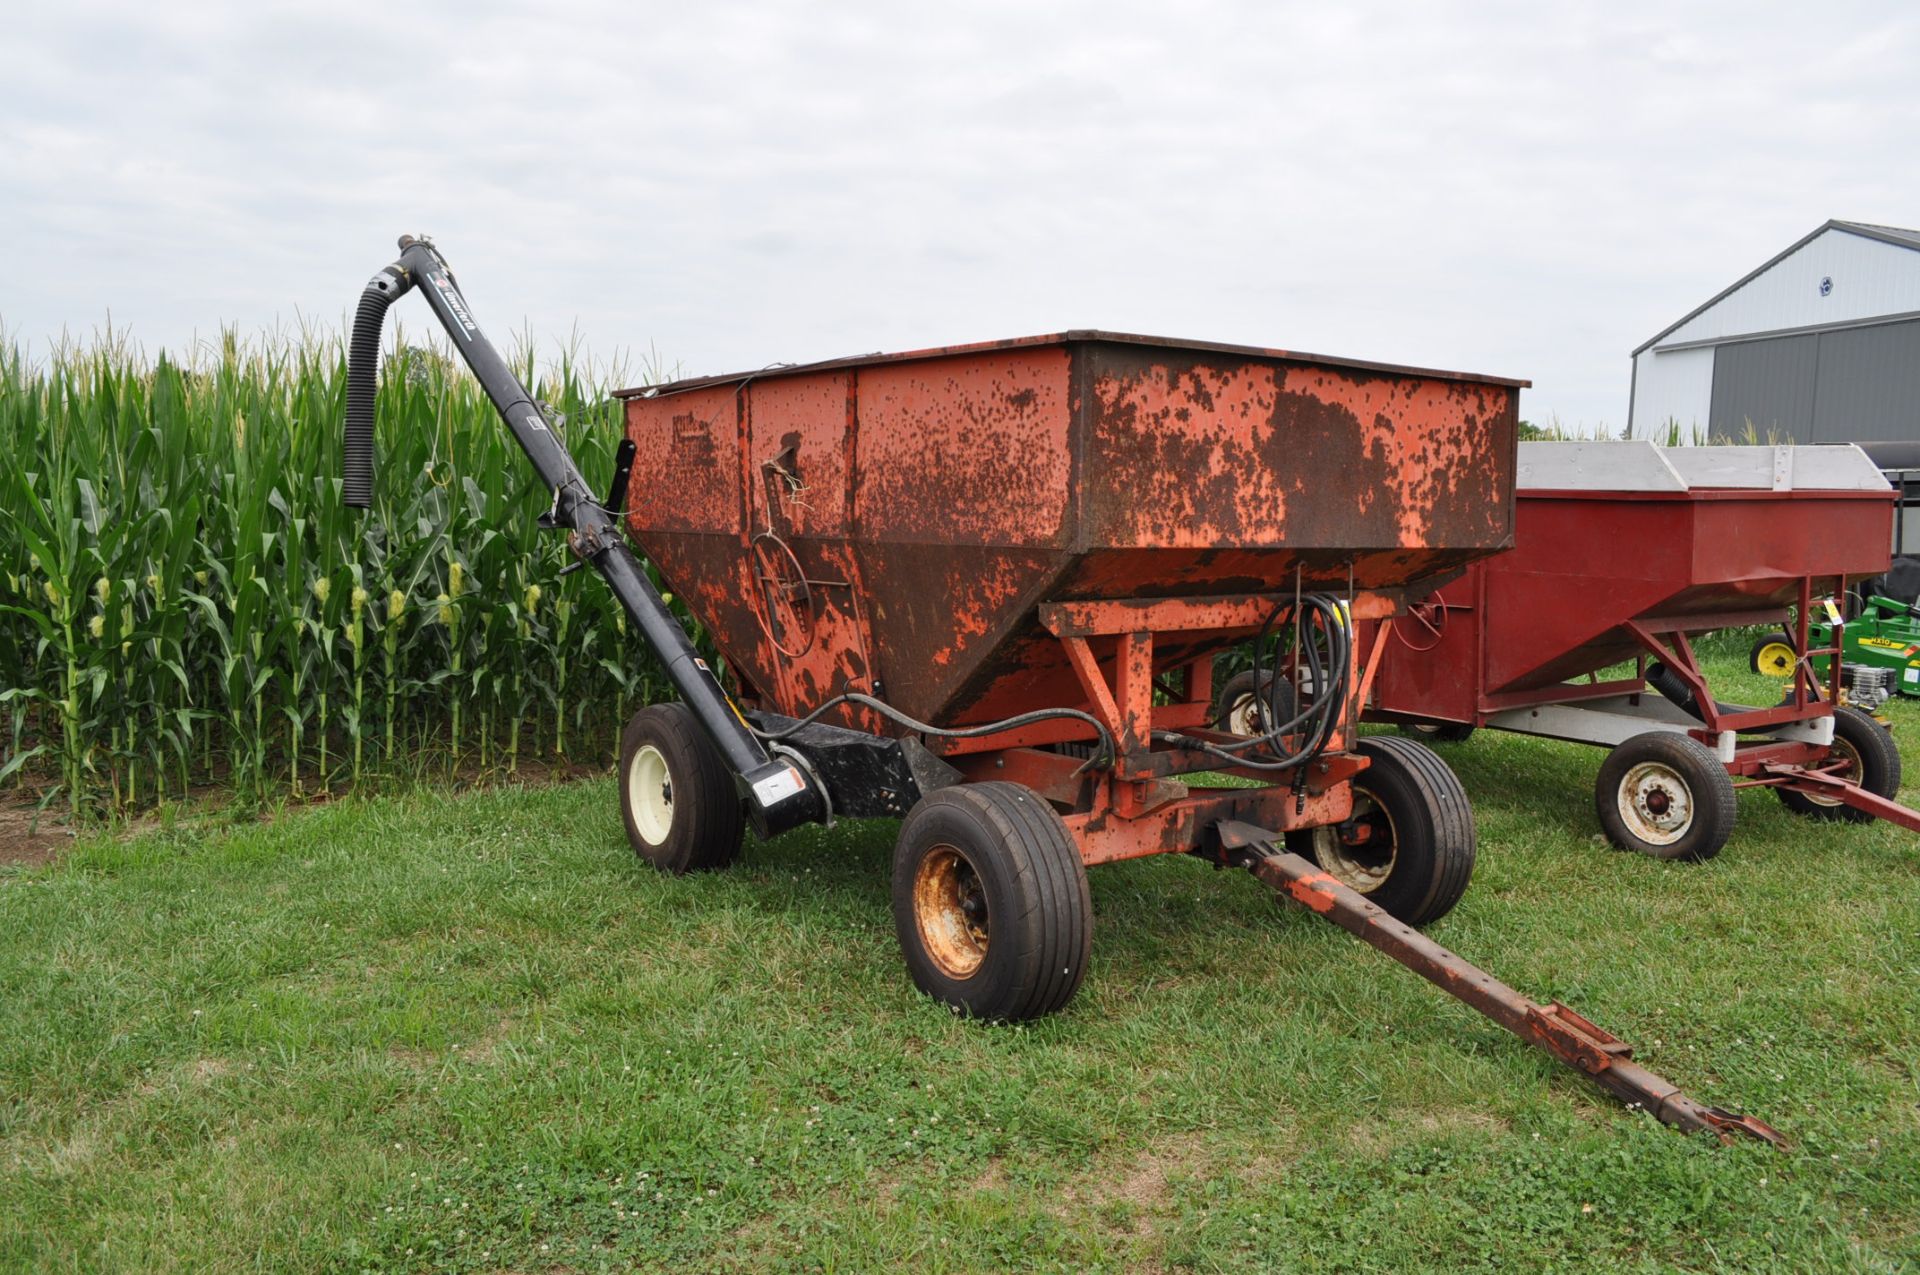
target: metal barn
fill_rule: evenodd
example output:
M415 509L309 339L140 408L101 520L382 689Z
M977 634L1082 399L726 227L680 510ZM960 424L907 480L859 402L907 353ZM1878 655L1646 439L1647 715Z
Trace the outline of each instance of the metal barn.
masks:
M1832 219L1651 338L1634 351L1630 428L1633 437L1656 437L1673 421L1687 440L1701 429L1716 437L1744 438L1750 425L1760 441L1808 443L1920 441L1920 231Z

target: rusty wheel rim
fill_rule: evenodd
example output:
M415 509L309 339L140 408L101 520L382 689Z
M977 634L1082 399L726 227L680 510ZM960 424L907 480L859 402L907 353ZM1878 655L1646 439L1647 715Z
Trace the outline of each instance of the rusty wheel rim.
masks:
M1694 814L1693 794L1685 779L1674 769L1662 763L1648 761L1637 764L1621 779L1617 795L1618 810L1628 830L1643 842L1661 846L1671 845L1685 836L1691 825Z
M989 947L989 916L984 887L974 866L962 852L949 845L937 845L923 857L916 872L913 893L913 911L924 951L945 976L958 981L972 977L983 963Z
M1375 834L1356 846L1344 840L1338 827L1324 826L1313 830L1315 860L1320 867L1349 888L1363 895L1376 891L1391 878L1397 861L1397 833L1390 814L1368 793L1356 787L1353 791L1353 809L1348 823L1365 823Z

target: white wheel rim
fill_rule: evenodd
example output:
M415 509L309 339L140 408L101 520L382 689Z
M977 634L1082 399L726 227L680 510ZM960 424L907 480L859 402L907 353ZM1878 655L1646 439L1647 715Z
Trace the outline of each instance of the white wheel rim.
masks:
M636 751L627 771L628 806L640 836L650 845L659 846L667 839L673 821L673 802L670 778L664 756L657 747L647 744Z
M1377 847L1362 847L1358 854L1343 842L1337 827L1323 826L1315 828L1312 834L1316 862L1326 872L1357 893L1369 894L1383 886L1390 878L1397 863L1397 831L1390 813L1367 792L1355 786L1352 793L1353 805L1350 821L1377 814L1384 820L1387 830L1387 844L1383 860Z
M1633 835L1646 843L1661 846L1671 845L1687 834L1694 814L1694 805L1690 788L1683 777L1671 767L1657 762L1642 762L1631 768L1620 782L1617 794L1617 806L1624 824Z
M1249 691L1241 695L1232 702L1227 718L1228 730L1235 735L1248 736L1263 733L1264 728L1261 724L1261 714L1258 699Z

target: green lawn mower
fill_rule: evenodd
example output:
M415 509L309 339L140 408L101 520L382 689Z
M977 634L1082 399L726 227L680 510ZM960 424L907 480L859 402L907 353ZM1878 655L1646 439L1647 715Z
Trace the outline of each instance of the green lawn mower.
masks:
M1830 599L1819 602L1808 624L1808 645L1814 649L1832 646L1836 627L1841 629L1842 679L1849 702L1870 712L1896 693L1920 697L1920 607L1876 594L1866 599L1855 617L1845 620L1837 601ZM1799 659L1788 633L1779 630L1759 637L1750 650L1750 665L1755 672L1782 678L1791 676ZM1825 682L1831 656L1816 655L1811 658L1816 675Z

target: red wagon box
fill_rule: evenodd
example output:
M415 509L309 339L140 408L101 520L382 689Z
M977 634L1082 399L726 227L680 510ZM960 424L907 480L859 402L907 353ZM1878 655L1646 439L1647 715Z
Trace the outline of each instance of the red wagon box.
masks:
M1595 795L1602 824L1618 844L1662 857L1704 858L1718 851L1732 827L1734 781L1775 787L1801 813L1913 820L1890 800L1898 783L1897 755L1867 715L1837 705L1840 667L1823 695L1808 664L1806 619L1813 601L1889 568L1893 494L1874 464L1856 446L1659 448L1644 442L1521 444L1514 550L1479 563L1389 624L1369 630L1383 652L1368 715L1454 736L1485 726L1614 748ZM1763 623L1791 628L1801 667L1785 703L1752 707L1716 701L1690 645L1690 635ZM1630 675L1599 676L1626 661L1637 662Z

